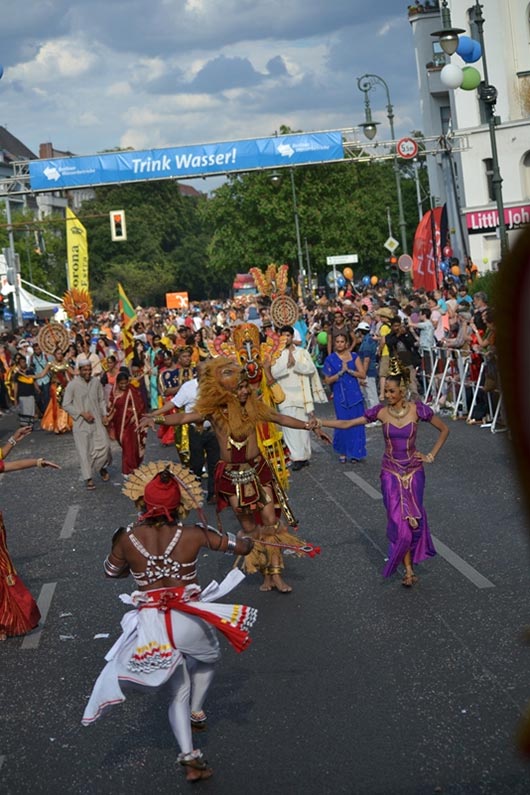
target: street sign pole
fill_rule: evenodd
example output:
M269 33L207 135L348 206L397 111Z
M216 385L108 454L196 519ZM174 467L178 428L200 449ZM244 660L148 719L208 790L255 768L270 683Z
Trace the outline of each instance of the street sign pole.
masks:
M16 325L21 327L23 322L20 292L20 284L18 263L18 259L15 252L14 237L12 222L10 201L8 196L5 197L6 216L9 244L9 261L8 265L11 267L14 274L14 278L13 282L15 302Z

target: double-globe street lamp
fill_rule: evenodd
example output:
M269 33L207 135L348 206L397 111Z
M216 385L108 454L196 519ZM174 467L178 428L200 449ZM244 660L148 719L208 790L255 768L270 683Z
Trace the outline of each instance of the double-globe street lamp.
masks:
M386 93L387 101L387 116L389 123L392 142L395 141L394 120L394 112L390 97L389 87L385 80L379 76L374 74L366 74L357 79L358 89L364 93L365 121L359 125L368 139L371 140L376 136L378 122L373 120L372 115L369 96L369 92L379 85L383 86ZM397 155L394 151L393 164L393 168L395 176L399 218L399 222L402 250L404 254L408 254L406 231L406 224L404 216L401 183L401 178Z
M475 0L473 19L477 30L479 43L481 48L484 79L480 83L478 87L479 98L484 104L487 114L492 160L492 188L498 215L498 219L501 260L508 253L508 243L502 188L502 179L500 171L496 135L496 129L497 119L495 113L495 107L498 95L497 89L489 83L484 37L484 18L479 0ZM450 13L447 0L442 0L441 7L441 19L443 28L430 35L437 37L444 52L449 56L453 55L457 50L459 42L459 35L464 34L465 30L452 27Z

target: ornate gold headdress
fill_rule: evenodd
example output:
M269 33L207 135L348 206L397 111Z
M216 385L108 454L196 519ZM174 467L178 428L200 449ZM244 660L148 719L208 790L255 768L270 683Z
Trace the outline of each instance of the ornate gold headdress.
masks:
M410 374L408 368L404 366L398 357L394 356L389 358L389 364L388 375L401 378L405 385L408 385L410 378Z
M254 323L243 323L234 327L232 331L233 340L225 340L223 335L207 342L208 350L213 357L224 356L235 358L245 371L251 383L255 384L260 382L262 375L261 365L267 360L273 363L279 357L285 346L286 339L271 331L266 337L265 341L261 342L259 330Z
M63 298L63 308L70 319L77 319L81 318L88 319L91 315L93 306L91 297L89 291L75 288L71 288L64 293Z
M162 461L144 463L131 474L122 489L123 494L135 502L142 499L147 484L161 472L167 470L173 475L181 488L182 501L178 509L179 518L185 518L192 509L200 509L203 503L203 494L201 484L194 474L183 466L174 462Z

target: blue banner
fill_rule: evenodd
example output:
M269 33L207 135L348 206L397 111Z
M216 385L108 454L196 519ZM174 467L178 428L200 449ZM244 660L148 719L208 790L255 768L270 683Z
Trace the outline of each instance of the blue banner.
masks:
M341 132L297 134L268 138L140 151L128 151L98 155L30 161L29 165L31 190L35 191L58 190L96 185L173 178L198 177L268 168L342 160L344 155Z

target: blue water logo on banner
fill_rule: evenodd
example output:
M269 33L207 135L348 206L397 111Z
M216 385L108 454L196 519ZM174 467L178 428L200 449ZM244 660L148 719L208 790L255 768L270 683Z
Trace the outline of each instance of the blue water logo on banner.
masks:
M102 184L171 178L197 177L293 165L341 160L344 156L341 132L334 132L298 134L240 141L138 151L127 151L97 155L30 161L29 165L31 190L35 191L58 190Z

